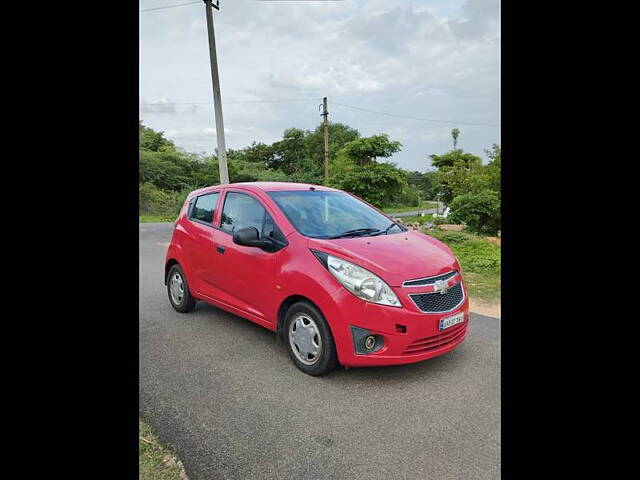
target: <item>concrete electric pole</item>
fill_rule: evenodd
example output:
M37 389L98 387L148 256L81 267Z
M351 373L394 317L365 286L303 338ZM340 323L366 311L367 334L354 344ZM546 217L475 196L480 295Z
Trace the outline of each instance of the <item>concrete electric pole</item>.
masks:
M328 185L329 172L328 168L329 164L328 139L328 118L327 101L327 97L323 97L323 113L321 114L324 118L324 186Z
M221 100L220 88L214 32L212 8L212 0L203 0L205 4L206 16L208 35L210 58L214 103L216 133L217 135L217 153L219 164L219 168L220 184L228 184L229 180L223 119ZM219 0L216 0L216 3L213 7L219 10Z

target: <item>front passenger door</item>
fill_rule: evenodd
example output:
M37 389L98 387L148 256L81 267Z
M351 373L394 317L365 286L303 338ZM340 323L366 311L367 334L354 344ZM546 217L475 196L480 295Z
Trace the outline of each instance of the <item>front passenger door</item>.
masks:
M220 228L216 233L216 253L218 269L216 276L216 284L220 289L225 291L234 306L271 324L276 319L268 318L274 309L277 274L281 256L286 254L286 248L270 253L258 248L238 245L233 242L233 235L237 230L250 226L257 228L261 235L270 236L284 242L286 241L272 217L258 199L247 193L228 191L225 196L222 212Z

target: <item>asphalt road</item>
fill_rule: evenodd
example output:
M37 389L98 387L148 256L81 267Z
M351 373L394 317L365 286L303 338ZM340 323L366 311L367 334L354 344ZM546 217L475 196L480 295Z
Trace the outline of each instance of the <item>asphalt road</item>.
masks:
M500 477L500 320L472 314L468 337L456 350L442 356L413 365L379 368L339 369L323 377L309 377L296 369L271 331L201 302L191 314L179 314L170 307L162 278L164 256L173 224L140 224L140 414L158 434L160 441L173 447L182 461L191 480L232 479L495 479Z
M401 212L389 214L388 215L393 218L400 218L404 217L417 216L421 214L421 213L428 214L434 214L437 212L436 208L432 208L434 209L428 209L412 211Z
M443 203L439 203L439 205L437 208L425 209L413 211L407 211L389 214L388 215L392 217L399 218L419 215L423 213L425 214L429 214L442 213L446 207Z

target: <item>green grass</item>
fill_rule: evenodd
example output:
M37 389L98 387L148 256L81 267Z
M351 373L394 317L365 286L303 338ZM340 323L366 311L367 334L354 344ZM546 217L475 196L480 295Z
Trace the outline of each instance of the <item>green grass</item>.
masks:
M139 222L142 223L167 222L173 222L176 220L176 216L172 215L139 215Z
M382 209L382 211L388 214L392 213L396 213L408 211L413 211L434 208L436 208L436 202L422 200L419 206L401 206L387 207Z
M419 224L429 223L433 222L433 217L431 214L427 214L423 216L421 216L401 217L399 220L406 224L407 223L421 223Z
M500 299L500 273L501 263L500 254L501 248L478 236L465 232L442 231L433 229L425 233L436 238L449 246L460 261L463 274L470 296L482 299L486 301L495 301Z
M148 425L140 420L139 423L139 480L180 480L187 477L181 475L183 468L179 460L177 461L173 453L166 448L159 444L157 439Z

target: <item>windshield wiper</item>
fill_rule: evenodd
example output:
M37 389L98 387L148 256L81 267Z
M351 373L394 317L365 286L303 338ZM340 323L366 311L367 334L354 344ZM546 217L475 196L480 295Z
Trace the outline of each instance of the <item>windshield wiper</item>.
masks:
M335 239L342 238L350 236L363 235L369 233L377 232L382 233L379 229L371 228L360 228L356 229L350 230L334 236L328 237L328 239Z
M383 234L388 235L389 230L394 226L399 226L397 227L401 229L401 228L396 222L392 222L384 231L377 231L380 233L376 233L374 234L375 236Z

